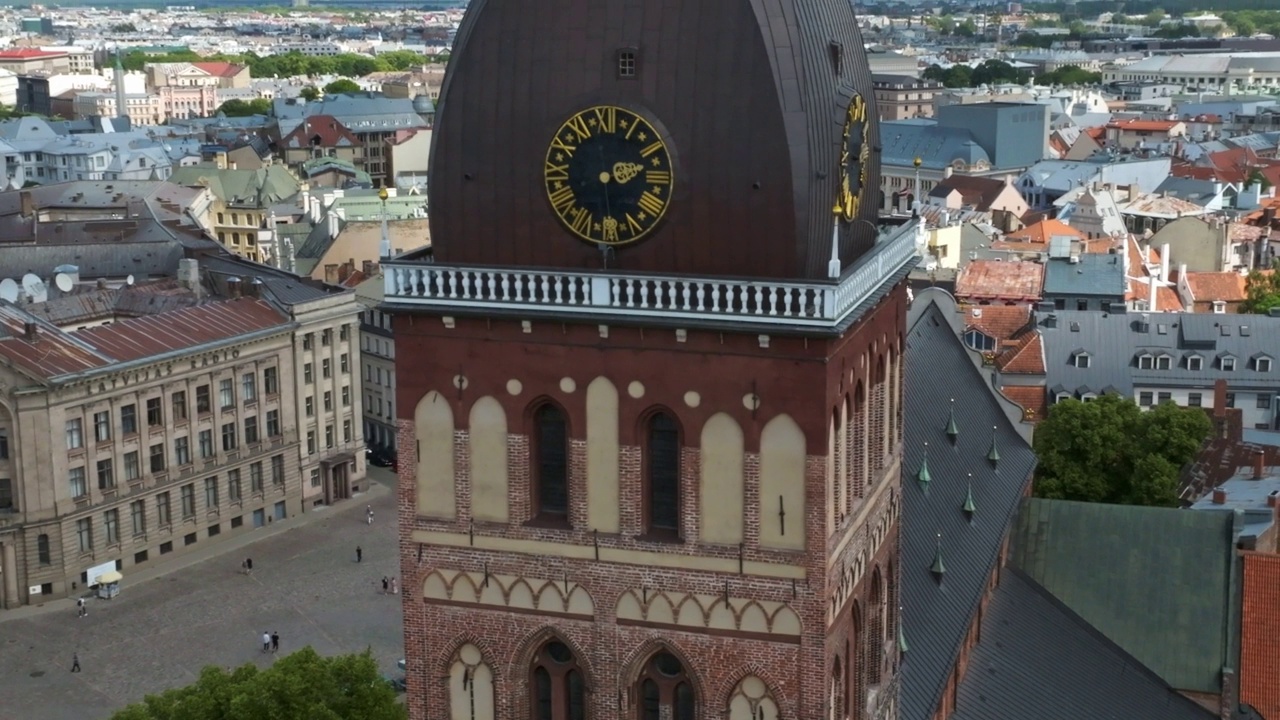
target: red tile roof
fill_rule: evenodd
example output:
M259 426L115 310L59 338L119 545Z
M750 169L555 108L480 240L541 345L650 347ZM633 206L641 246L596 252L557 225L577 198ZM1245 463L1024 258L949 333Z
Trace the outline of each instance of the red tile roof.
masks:
M1017 306L972 306L964 315L966 328L976 329L989 337L1001 342L1010 340L1016 333L1027 325L1030 315L1030 305L1021 305Z
M1240 701L1251 705L1267 718L1280 718L1280 556L1245 551L1243 555L1244 568L1242 604Z
M960 299L986 299L1004 302L1032 302L1039 299L1043 285L1044 266L1038 263L1021 261L973 260L961 272L956 283L956 296Z
M242 72L245 66L227 62L193 62L192 65L202 70L210 75L218 77L233 77Z
M1027 422L1037 422L1045 418L1047 414L1047 392L1044 386L1033 385L1029 386L1001 386L1001 391L1007 398L1023 408L1023 420Z
M1129 120L1117 120L1109 123L1104 127L1111 129L1143 131L1169 132L1182 122L1180 121L1168 121L1131 119Z
M1042 340L1038 332L1033 331L1024 336L1019 343L1013 345L1002 353L996 359L996 365L1003 373L1014 374L1045 375L1044 357Z
M1084 233L1056 219L1046 219L1005 236L1005 241L1033 242L1047 245L1052 236L1069 236L1082 239L1086 237Z
M257 299L242 298L235 300L214 302L126 320L73 332L66 332L50 324L39 321L36 342L30 342L25 339L24 322L33 318L14 306L0 306L0 354L34 377L52 380L62 376L227 340L258 331L285 326L290 319L267 302Z
M1246 284L1247 278L1235 272L1201 272L1187 271L1186 276L1186 281L1196 302L1213 301L1239 302L1246 299Z
M336 118L328 115L313 115L306 118L292 131L283 137L281 143L285 148L310 148L312 138L319 138L318 147L358 147L362 144L359 139Z
M36 59L65 57L69 53L54 51L46 51L34 48L16 48L12 49L0 50L0 61L11 60L29 60Z

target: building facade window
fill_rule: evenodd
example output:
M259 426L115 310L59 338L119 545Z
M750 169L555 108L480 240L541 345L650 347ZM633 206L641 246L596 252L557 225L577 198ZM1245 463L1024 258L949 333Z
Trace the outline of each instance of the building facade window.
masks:
M193 484L187 484L181 488L180 492L182 507L182 518L187 519L195 518L196 513L196 503Z
M633 78L637 76L638 68L638 54L635 49L628 48L617 50L617 74L619 78Z
M113 463L111 459L98 460L96 468L98 486L100 490L109 490L115 488L115 483L113 471Z
M266 427L266 432L269 437L275 437L281 434L279 415L279 411L275 410L271 410L267 412Z
M241 471L237 469L228 470L227 494L230 502L239 502L242 498L242 488Z
M696 703L693 687L680 660L668 652L659 652L646 665L638 681L636 696L639 700L639 720L694 720Z
M1202 407L1202 393L1189 393L1188 398L1188 407Z
M69 470L69 490L73 498L81 498L87 496L87 486L84 467L76 467Z
M1263 357L1255 359L1255 367L1256 371L1266 373L1271 371L1271 359Z
M224 452L229 452L235 450L237 446L237 438L236 425L233 421L232 423L226 423L221 426L221 436L222 448Z
M565 413L558 407L548 403L538 408L534 415L535 426L535 462L536 514L545 519L567 522L569 503L568 462L568 428Z
M121 407L120 413L121 417L121 427L122 435L126 436L136 434L138 431L137 406L134 404L130 404Z
M1256 400L1256 409L1270 409L1272 402L1270 393L1258 393Z
M192 461L188 437L175 438L174 445L174 464L179 467L191 464Z
M111 440L111 424L109 411L102 411L94 414L94 420L95 440L100 443Z
M228 410L234 408L235 404L235 400L233 382L230 378L221 379L219 384L220 406L220 410Z
M246 373L242 375L242 397L244 402L248 403L256 401L257 397L256 392L256 375L253 373Z
M274 396L279 394L279 382L278 369L275 367L264 368L263 375L263 383L264 391L267 396Z
M207 510L219 507L218 484L216 476L204 479L205 499Z
M244 418L244 442L249 445L255 444L259 441L258 420L257 416L252 416Z
M131 451L124 454L124 479L129 482L139 479L141 474L140 469L140 456L138 451Z
M330 359L324 358L322 361L322 377L326 379L331 378L332 374L332 364Z
M117 509L111 509L104 512L104 521L106 540L107 546L117 545L120 541L119 524L119 513Z
M158 493L156 500L157 520L159 527L166 527L171 525L171 512L170 495L168 492Z
M132 528L132 534L136 537L145 535L146 531L146 520L145 501L141 500L137 500L130 504Z
M280 486L284 485L285 475L284 455L276 455L271 458L272 481L274 486Z
M202 430L199 434L200 454L202 459L206 459L214 457L215 451L212 434L212 430Z
M315 412L314 396L306 396L304 403L304 409L307 417L313 417Z
M1153 404L1153 393L1150 391L1143 391L1139 393L1139 402L1140 406L1148 407Z
M1157 392L1157 403L1160 404L1171 401L1172 397L1171 392Z
M1188 369L1194 371L1199 371L1202 369L1203 359L1199 356L1192 356L1188 358Z
M312 383L314 379L314 372L312 363L305 363L304 366L304 382L308 384Z
M681 437L679 428L674 418L664 412L657 412L650 417L647 424L644 478L645 482L644 511L648 531L655 534L678 535L680 528L679 518Z
M81 419L78 418L66 421L66 442L68 451L83 448L84 441L83 436L83 424Z
M211 413L212 407L210 385L201 385L196 388L196 393L197 415L203 415Z
M150 472L155 473L159 473L165 471L165 449L163 443L157 443L150 446L149 459L149 464Z
M78 547L81 553L93 552L93 541L92 520L88 518L83 518L76 521Z
M571 649L562 642L554 640L545 644L535 655L530 686L531 690L532 718L536 720L586 720L585 685L582 671Z
M307 450L308 454L314 454L317 452L316 437L316 432L310 429L307 433Z
M345 374L350 372L350 357L349 353L345 353L340 356L340 371Z
M185 390L184 391L174 392L171 398L171 403L174 422L181 422L187 420L188 416L186 396Z
M151 398L146 401L147 415L147 422L149 427L154 427L163 426L163 421L162 398Z
M342 405L345 407L350 406L351 402L351 395L349 386L343 386L342 391Z
M51 557L51 552L49 536L46 534L40 534L37 539L37 547L38 563L43 566L47 566L52 564Z
M323 395L323 407L326 412L331 412L333 409L333 399L331 391L325 391Z

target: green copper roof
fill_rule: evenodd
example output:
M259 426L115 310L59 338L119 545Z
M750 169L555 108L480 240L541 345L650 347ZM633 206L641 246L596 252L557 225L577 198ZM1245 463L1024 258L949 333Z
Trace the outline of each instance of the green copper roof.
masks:
M942 575L946 572L943 557L941 542L941 535L939 534L935 555L930 570L940 579Z
M995 464L999 462L1000 456L996 441L996 435L999 428L993 428L992 438L989 451L988 450L987 458L991 463Z
M905 654L908 650L908 645L906 641L900 614L899 616L898 631L898 635L897 639L900 653Z
M1236 665L1228 648L1236 643L1230 629L1229 608L1238 606L1234 584L1233 512L1123 506L1030 498L1025 501L1011 531L1011 562L1095 628L1180 691L1220 693L1222 668Z
M972 483L970 478L966 498L962 507L963 511L967 514L971 516L976 512L976 505L973 496Z
M924 443L925 448L921 463L916 475L917 480L923 488L927 488L931 480L930 472L928 466L927 443Z
M958 436L958 428L955 420L954 403L954 399L952 399L949 414L948 425L947 423L946 434L954 441Z

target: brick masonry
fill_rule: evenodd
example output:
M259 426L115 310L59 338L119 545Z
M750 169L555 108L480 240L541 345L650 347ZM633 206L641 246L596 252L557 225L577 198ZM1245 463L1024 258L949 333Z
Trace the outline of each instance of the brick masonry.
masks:
M727 706L736 685L748 674L764 679L784 718L894 718L897 688L895 635L901 369L896 361L905 315L905 289L901 285L843 336L833 339L776 338L764 349L754 337L693 331L677 342L671 329L612 328L607 338L594 327L534 323L531 332L516 321L458 319L447 329L437 316L397 315L398 369L399 512L409 709L412 720L449 719L449 670L461 645L474 644L494 674L497 719L530 719L528 678L533 655L547 639L557 638L573 648L586 677L591 718L636 717L634 682L644 662L662 647L682 658L697 692L700 719L729 718ZM760 494L760 429L782 411L794 419L806 437L804 551L788 552L759 546ZM744 537L741 547L700 543L698 429L715 412L730 413L744 430ZM576 376L582 389L592 377L609 377L619 389L620 533L596 533L588 526L584 392L563 391L562 375ZM799 637L617 619L616 604L630 590L652 599L688 593L786 605L800 618ZM642 536L640 417L655 405L675 414L683 428L681 540L666 543ZM803 579L599 562L593 559L493 551L471 546L419 545L412 540L416 530L642 551L789 565L803 570ZM591 594L593 616L424 599L423 582L436 569L549 580L579 586ZM532 511L527 409L540 396L562 404L570 421L570 528L549 528L528 524ZM420 398L436 389L454 402L455 520L441 520L417 516L414 412ZM502 402L508 418L508 523L472 522L467 407L482 395ZM833 423L857 383L870 388L851 421ZM840 442L850 460L842 465L827 453ZM633 378L647 389L642 399L626 391ZM701 394L696 405L679 399L692 387ZM512 378L520 379L523 393L507 392ZM744 400L744 393L761 398L758 411ZM465 371L465 394L452 380ZM828 508L843 501L842 513Z

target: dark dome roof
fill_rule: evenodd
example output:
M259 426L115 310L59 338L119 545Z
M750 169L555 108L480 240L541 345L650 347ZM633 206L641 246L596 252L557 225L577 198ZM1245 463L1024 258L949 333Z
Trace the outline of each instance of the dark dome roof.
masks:
M422 115L433 114L435 111L435 106L429 95L418 95L413 100L413 109L415 113Z

